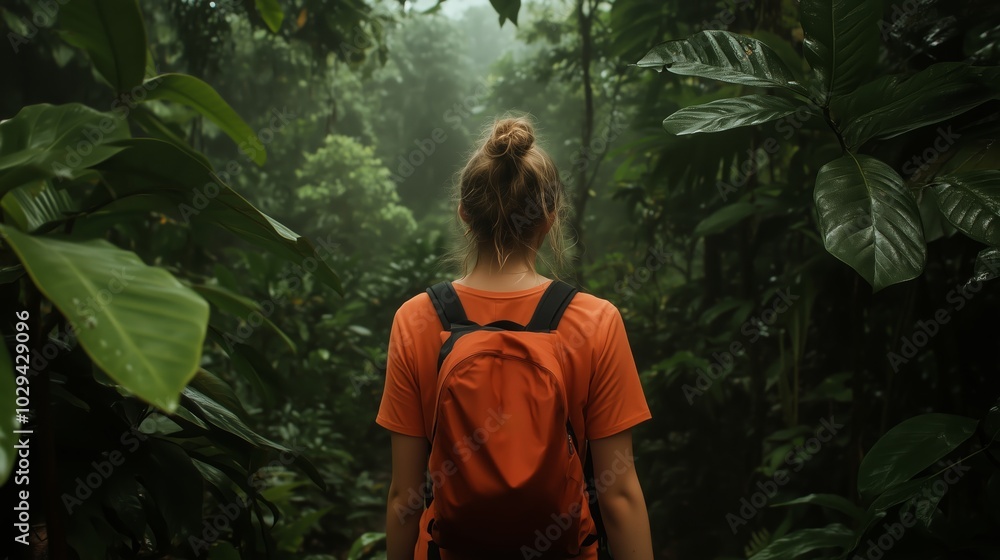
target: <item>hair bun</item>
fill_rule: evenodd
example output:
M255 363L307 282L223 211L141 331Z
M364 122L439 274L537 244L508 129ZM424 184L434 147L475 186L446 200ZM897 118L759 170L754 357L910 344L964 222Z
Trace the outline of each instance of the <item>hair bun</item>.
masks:
M489 137L483 147L485 154L494 158L500 158L506 156L513 156L520 157L526 154L532 147L535 141L534 131L531 125L526 119L518 118L509 118L496 121Z

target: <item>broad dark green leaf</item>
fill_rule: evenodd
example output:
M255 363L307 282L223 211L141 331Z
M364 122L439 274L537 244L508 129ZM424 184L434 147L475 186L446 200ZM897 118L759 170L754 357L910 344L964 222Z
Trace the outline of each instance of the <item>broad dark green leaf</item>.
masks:
M258 12L270 30L274 33L278 33L284 18L284 13L278 0L255 0L256 8Z
M58 27L67 42L85 51L102 77L119 93L124 93L141 84L146 66L147 42L146 31L137 0L74 0L60 3Z
M88 168L105 160L124 149L110 143L130 138L127 122L113 114L99 112L80 104L71 103L63 105L40 104L24 107L13 117L0 123L0 197L15 187L30 181L51 178L75 178L86 172Z
M221 227L262 248L307 270L338 292L342 292L339 278L322 255L310 242L260 211L219 179L212 170L184 151L170 143L152 139L135 139L120 144L128 149L102 164L101 169L116 186L118 195L148 193L153 193L173 198L176 203L175 207L163 210L180 213L179 220L185 223L196 221L215 227Z
M904 188L902 178L890 167L876 158L848 153L822 167L817 176L814 198L817 209L820 229L826 249L837 258L849 265L865 278L875 291L916 277L923 269L926 252L919 212L915 200Z
M832 494L810 494L792 500L774 504L770 507L779 507L804 504L813 504L828 508L845 514L854 519L859 521L864 518L865 511L843 496Z
M15 378L17 374L5 341L0 346L0 486L5 484L12 470L15 458L15 451L14 446L17 439L12 431L21 428L15 418ZM23 364L25 368L28 364Z
M854 532L842 524L831 524L824 528L813 528L796 531L774 541L762 550L750 557L750 560L787 560L796 559L815 550L834 548L848 549L854 541Z
M499 23L502 27L506 20L510 20L516 27L517 23L518 15L521 5L521 0L490 0L491 4L499 16Z
M793 73L787 68L778 55L762 42L753 38L724 31L707 30L696 34L686 39L670 41L657 45L638 62L637 66L654 68L658 70L665 69L676 74L704 77L731 83L760 87L783 87L804 95L806 90L795 81Z
M208 321L209 308L205 300L184 286L165 269L147 266L135 253L120 249L100 238L83 242L28 235L13 228L0 226L5 241L16 253L36 286L74 326L80 344L96 365L130 393L168 412L176 408L181 390L197 371Z
M941 212L950 223L971 238L992 246L1000 246L1000 170L966 172L954 175L937 177L930 187Z
M1000 248L994 247L990 247L979 252L976 262L973 280L983 282L997 278L1000 274Z
M804 34L803 50L806 58L822 85L822 95L813 95L818 100L826 101L830 96L849 92L868 77L878 59L880 36L878 23L882 14L880 2L869 0L801 0L801 22Z
M876 442L862 460L858 473L858 491L863 499L870 500L898 484L906 482L950 453L974 434L978 422L970 418L947 414L934 413L917 416L906 420L892 428Z
M993 67L974 67L964 63L948 62L935 64L905 79L898 76L887 76L866 84L850 94L834 100L831 107L837 120L842 123L843 135L849 146L857 147L873 138L887 139L926 126L944 121L998 97L1000 78L1000 69ZM951 147L959 136L946 127L939 131L940 146Z
M246 146L253 147L252 158L255 163L262 166L266 161L266 150L254 131L211 86L199 79L186 74L169 73L157 76L145 82L144 86L148 91L146 99L172 101L192 108L213 122L242 149Z
M673 134L680 135L704 132L716 132L740 127L757 125L783 118L794 113L801 107L802 103L794 100L770 95L749 95L735 98L719 100L700 105L683 108L666 118L663 122L664 129Z
M60 222L77 212L72 200L66 190L54 188L48 181L39 181L17 187L6 194L0 201L0 205L10 218L14 225L23 231L34 232L46 225Z

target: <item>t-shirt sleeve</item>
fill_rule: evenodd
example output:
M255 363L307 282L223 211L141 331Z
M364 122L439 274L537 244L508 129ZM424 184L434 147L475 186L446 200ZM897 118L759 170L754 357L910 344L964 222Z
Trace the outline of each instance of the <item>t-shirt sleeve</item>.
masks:
M596 360L596 365L589 391L586 413L586 430L588 439L598 439L616 434L651 418L626 333L623 320L618 309L612 306L605 339Z
M414 358L408 350L412 345L402 314L398 310L394 317L389 339L384 390L376 420L377 424L389 430L410 436L423 437L423 414Z

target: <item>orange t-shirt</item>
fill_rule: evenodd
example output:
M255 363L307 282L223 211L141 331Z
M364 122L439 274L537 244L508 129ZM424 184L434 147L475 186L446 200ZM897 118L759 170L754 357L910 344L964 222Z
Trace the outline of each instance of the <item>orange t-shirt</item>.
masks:
M562 357L571 424L587 440L607 437L633 427L651 417L642 389L620 312L611 302L585 293L577 293L567 308L555 332L565 353ZM437 387L437 361L442 342L441 338L442 326L429 296L423 292L405 302L395 313L389 341L384 392L376 419L377 424L391 431L411 436L430 438ZM500 320L509 320L523 325L528 323L545 289L549 286L548 281L540 286L512 292L494 292L453 284L469 320L481 325ZM433 512L433 504L423 514L415 558L424 559L429 535L425 528ZM580 560L596 559L596 547L590 547ZM442 560L456 558L442 550Z

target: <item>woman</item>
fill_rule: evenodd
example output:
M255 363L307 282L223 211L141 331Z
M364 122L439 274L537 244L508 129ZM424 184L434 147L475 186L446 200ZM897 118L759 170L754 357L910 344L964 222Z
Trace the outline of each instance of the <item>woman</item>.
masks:
M482 325L504 320L527 326L541 298L553 281L537 273L534 265L543 240L548 237L556 259L563 253L561 227L566 205L563 188L551 158L536 144L531 123L525 118L506 118L495 121L463 170L457 187L458 213L464 226L466 248L458 255L464 275L451 283L469 322ZM633 465L631 428L650 417L619 311L610 302L581 292L570 299L553 333L561 350L561 384L568 404L569 456L578 448L578 459L591 452L600 512L591 512L585 500L572 513L584 536L594 532L593 514L601 513L611 552L616 560L652 559L649 524L643 495ZM387 507L388 560L437 557L447 560L485 557L485 553L459 553L434 543L435 500L425 508L424 491L438 396L439 353L446 335L431 295L421 294L404 303L395 314L389 342L386 384L376 423L391 431L392 475ZM550 539L559 536L559 524L570 516L553 514L553 527L539 527L537 540L520 548L516 558L553 557ZM582 560L597 559L597 545L590 538L571 543ZM460 462L458 472L431 473L435 488L464 478ZM467 438L462 460L477 456L479 445L490 446L485 430L481 441ZM505 417L491 410L496 431L513 428L500 426ZM513 518L494 520L498 531ZM573 433L582 434L578 443Z

